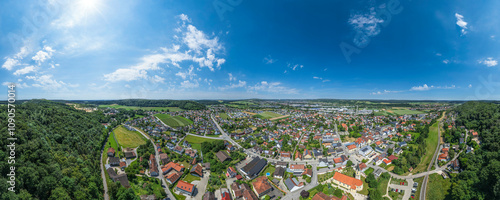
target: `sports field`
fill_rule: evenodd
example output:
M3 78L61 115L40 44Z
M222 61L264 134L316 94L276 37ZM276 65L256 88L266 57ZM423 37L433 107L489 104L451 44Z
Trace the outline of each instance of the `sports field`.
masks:
M146 107L130 106L126 106L114 104L110 105L100 105L97 107L102 108L107 108L107 107L111 108L120 109L120 108L128 110L140 110L140 109L148 111L167 111L167 110L171 112L179 111L183 111L183 109L176 107Z
M167 114L156 114L155 116L157 117L163 122L169 126L174 127L180 127L192 124L193 122L190 120L180 116L171 116Z
M134 148L144 144L146 144L146 140L142 135L142 134L136 131L131 131L122 126L119 126L113 131L117 140L118 143L123 147L128 148L126 147Z
M268 119L281 117L282 115L272 112L262 112L264 113L260 113L254 116L261 118Z

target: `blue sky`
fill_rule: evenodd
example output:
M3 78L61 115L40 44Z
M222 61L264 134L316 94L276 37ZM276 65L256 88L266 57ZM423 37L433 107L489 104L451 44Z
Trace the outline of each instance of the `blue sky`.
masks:
M20 99L42 98L53 99L124 99L129 98L178 99L309 98L451 100L500 99L499 65L500 53L500 1L417 1L401 0L369 1L221 0L144 1L92 0L42 0L30 2L0 1L0 78L3 85L14 81L18 86L17 94Z

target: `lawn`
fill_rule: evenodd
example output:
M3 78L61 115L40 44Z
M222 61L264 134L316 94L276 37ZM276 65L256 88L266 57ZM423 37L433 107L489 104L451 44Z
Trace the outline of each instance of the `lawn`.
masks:
M199 177L195 176L191 174L188 174L183 180L186 182L190 183L194 181L199 181L202 179Z
M272 112L262 112L264 113L260 113L254 116L261 118L268 119L272 118L281 117L282 115Z
M364 172L367 176L375 170L373 168L369 168L365 171Z
M414 170L413 173L414 174L421 172L426 171L428 166L432 159L434 153L437 147L438 139L438 125L439 121L438 121L429 128L429 134L428 138L425 139L426 143L425 154L422 158L421 161Z
M140 110L140 109L148 111L167 111L167 110L171 112L180 111L181 111L185 110L177 107L146 107L130 106L126 106L114 104L112 105L100 105L97 107L102 108L108 108L106 107L118 109L135 110Z
M215 139L211 139L200 137L195 136L191 135L187 135L184 140L185 140L190 144L191 144L193 149L197 149L197 150L201 151L201 143L206 142L204 141L212 142L210 141L215 141Z
M380 179L379 186L377 188L380 193L381 195L382 193L382 196L386 194L387 187L389 182L389 179L381 179L381 177L378 179Z
M270 173L269 177L268 175L269 180L273 180L274 177L273 176L274 170L275 172L275 167L270 165L269 164L263 172L262 175L264 175L265 177L266 173Z
M183 117L179 116L171 116L167 114L157 114L153 116L155 116L157 117L163 122L167 125L173 127L179 127L189 125L193 123L192 121Z
M165 190L161 187L161 181L160 183L159 179L154 178L144 177L137 176L137 184L136 184L132 181L130 181L131 187L134 191L137 196L144 195L148 195L152 193L157 197L165 196L164 192L161 191Z
M221 118L226 120L230 118L229 117L227 113L220 113L219 115Z
M380 116L382 115L386 116L391 115L405 115L422 114L426 112L414 110L410 110L405 108L392 108L394 109L381 110L375 113L376 116Z
M444 200L446 196L449 192L450 186L451 188L451 183L450 179L444 179L441 175L437 174L432 174L430 175L429 176L428 183L428 187L426 191L426 199L433 200ZM435 188L439 188L439 190L433 189Z
M369 189L368 182L367 184L365 180L366 178L362 176L361 175L361 179L363 183L363 189L357 193L359 193L364 195L368 195L369 191L368 193L368 187Z
M126 148L129 147L134 148L144 144L146 144L146 139L139 132L135 131L130 131L124 127L123 126L119 126L113 131L118 142L121 146Z

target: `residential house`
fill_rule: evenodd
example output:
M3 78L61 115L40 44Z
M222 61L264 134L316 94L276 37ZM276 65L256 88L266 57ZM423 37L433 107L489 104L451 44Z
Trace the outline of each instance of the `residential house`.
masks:
M173 150L174 152L182 155L184 151L184 148L180 146L176 146Z
M159 174L158 167L157 165L155 156L152 154L150 155L149 164L150 166L149 171L151 176L158 176Z
M169 159L167 154L165 153L161 153L160 155L159 153L160 160L162 164L165 164L169 162Z
M109 147L107 153L108 157L114 157L115 153L115 149L111 147Z
M192 184L185 182L181 180L177 183L176 190L182 193L186 194L190 196L193 196L195 190L195 186Z
M220 151L216 153L216 157L218 158L220 162L223 162L227 160L229 160L232 158L227 154L228 153L224 151Z
M312 151L311 151L307 149L304 150L303 159L306 160L311 160L313 158Z
M297 165L291 164L289 168L289 172L290 171L295 174L302 174L305 170L306 168L304 164L295 164Z
M169 184L173 184L177 181L178 181L180 177L181 177L183 173L179 172L175 172L171 173L165 176L166 180Z
M235 177L237 175L237 171L232 167L228 167L227 172L227 174L226 175L231 178Z
M203 195L202 200L216 200L215 196L213 192L207 192Z
M195 176L202 177L203 177L203 169L201 165L199 164L197 164L191 168L190 173Z
M287 187L290 192L293 192L300 189L304 187L304 183L300 182L294 177L295 178L287 178L284 182L284 183Z
M254 192L256 193L259 198L262 197L270 192L273 188L269 182L268 183L268 179L266 176L262 176L254 180L256 181L252 183Z
M120 159L117 157L109 157L109 159L108 164L112 166L119 166L120 162Z
M283 178L285 172L285 168L281 167L276 167L274 174L273 172L273 177L276 178L281 178L279 179Z

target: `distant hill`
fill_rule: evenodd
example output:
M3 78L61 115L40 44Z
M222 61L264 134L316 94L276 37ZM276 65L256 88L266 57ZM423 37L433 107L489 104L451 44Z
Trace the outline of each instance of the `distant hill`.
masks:
M197 110L206 109L205 105L194 101L188 100L158 100L138 99L127 99L123 100L98 100L76 101L70 101L76 103L92 104L101 105L107 105L114 104L126 106L152 107L178 107L187 110Z

